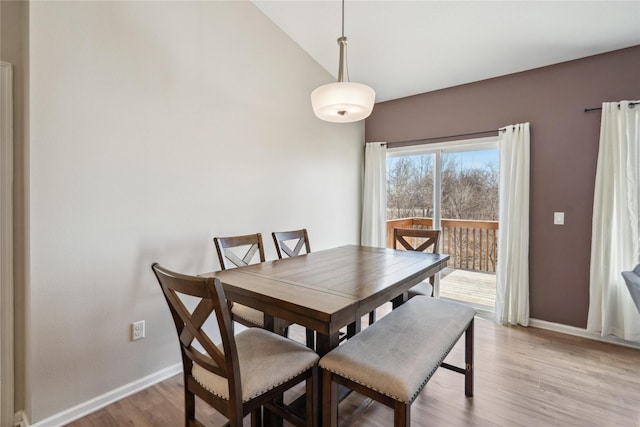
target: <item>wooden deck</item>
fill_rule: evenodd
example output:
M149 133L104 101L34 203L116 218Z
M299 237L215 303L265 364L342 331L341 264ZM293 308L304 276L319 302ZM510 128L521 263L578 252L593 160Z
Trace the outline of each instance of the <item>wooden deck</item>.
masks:
M447 268L441 273L440 284L440 291L439 296L442 297L466 302L485 307L493 311L495 302L496 282L496 274L456 269Z

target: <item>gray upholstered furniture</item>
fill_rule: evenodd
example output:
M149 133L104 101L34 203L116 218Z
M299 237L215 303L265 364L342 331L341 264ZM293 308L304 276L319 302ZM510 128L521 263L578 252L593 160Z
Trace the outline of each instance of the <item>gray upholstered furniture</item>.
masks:
M338 412L337 385L340 384L382 403L394 409L394 423L395 427L410 426L410 406L439 366L465 374L465 396L473 396L473 330L475 310L463 304L421 296L410 300L323 357L319 364L323 371L323 425L336 427ZM446 356L466 330L465 369L443 363Z
M318 355L301 344L260 328L249 328L234 336L229 306L219 279L184 275L169 271L155 263L152 267L170 309L177 331L182 356L185 393L185 427L202 426L195 416L195 396L199 397L229 419L228 425L232 427L242 427L244 416L250 413L252 426L262 426L262 407L267 408L297 426L315 426L317 418L317 404ZM302 382L306 382L306 419L289 412L281 403L283 392ZM215 318L222 343L216 345L202 327L210 317Z
M639 313L640 313L640 263L631 271L626 271L621 273L625 281L629 291Z

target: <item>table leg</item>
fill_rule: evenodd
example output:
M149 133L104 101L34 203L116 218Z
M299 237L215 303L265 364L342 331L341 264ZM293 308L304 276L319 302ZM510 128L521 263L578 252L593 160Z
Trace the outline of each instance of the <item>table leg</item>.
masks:
M336 348L339 344L339 333L336 333L328 335L317 333L316 340L316 351L320 357L324 356L326 354L334 348Z
M265 329L276 333L283 336L286 336L287 329L286 324L283 320L273 317L275 316L264 314L264 327Z

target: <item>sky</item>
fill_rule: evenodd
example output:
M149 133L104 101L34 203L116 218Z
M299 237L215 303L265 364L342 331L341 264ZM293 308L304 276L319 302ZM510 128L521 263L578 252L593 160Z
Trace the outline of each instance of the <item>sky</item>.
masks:
M468 151L464 152L450 153L444 154L447 156L455 156L461 162L464 167L472 168L476 167L483 168L488 164L494 165L496 169L498 169L499 163L499 149L493 149L491 150Z
M497 171L499 164L499 149L491 149L489 150L483 150L467 151L448 153L443 154L443 156L454 157L459 161L464 168L479 168L483 169L487 167L487 165L493 165ZM390 169L394 162L403 157L389 157L387 160L387 168Z

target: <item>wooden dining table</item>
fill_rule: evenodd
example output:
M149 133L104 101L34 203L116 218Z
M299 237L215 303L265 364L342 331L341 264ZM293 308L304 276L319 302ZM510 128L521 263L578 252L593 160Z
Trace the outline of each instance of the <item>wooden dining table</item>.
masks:
M357 333L361 317L394 298L398 302L406 298L406 291L446 267L450 255L387 249L353 245L347 245L295 257L282 259L221 271L203 274L221 279L227 299L262 311L265 315L265 327L276 332L283 332L283 324L296 323L317 333L316 351L321 356L338 346L340 329L350 325Z

